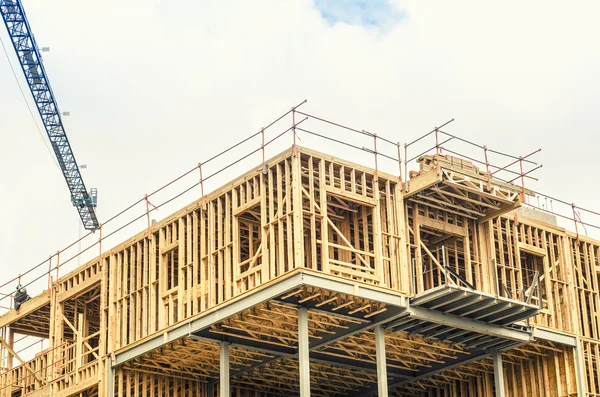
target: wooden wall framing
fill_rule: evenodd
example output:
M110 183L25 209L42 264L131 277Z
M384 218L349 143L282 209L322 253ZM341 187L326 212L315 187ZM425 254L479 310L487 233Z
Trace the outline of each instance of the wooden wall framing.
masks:
M540 275L541 297L534 297L543 309L529 323L579 336L589 396L600 395L600 379L597 374L600 360L600 242L575 235L556 226L517 216L514 211L494 217L500 202L508 203L512 196L496 198L482 190L482 200L476 200L477 185L462 187L468 194L452 185L446 190L424 185L410 198L397 177L307 149L294 147L210 194L198 200L58 280L44 299L34 298L36 309L0 316L0 336L10 345L15 332L31 332L48 340L51 348L25 365L17 366L7 348L2 345L0 354L6 364L0 374L0 396L8 395L12 381L26 394L51 384L55 393L68 395L96 387L100 395L105 395L105 387L97 387L99 379L105 383L110 354L265 284L295 269L308 268L325 274L398 291L410 297L446 282L445 265L478 290L522 301L536 270ZM505 368L509 391L519 385L531 395L574 396L574 359L572 351L550 345L545 353L510 363ZM118 372L119 396L206 396L206 385L195 381L123 370ZM423 396L490 395L489 370L451 386L426 385ZM535 383L539 372L558 386L547 394L540 394ZM444 171L463 184L470 179L458 177L460 170ZM481 394L464 394L464 387L471 388ZM236 395L250 395L248 389L237 389ZM426 172L440 172L434 166Z

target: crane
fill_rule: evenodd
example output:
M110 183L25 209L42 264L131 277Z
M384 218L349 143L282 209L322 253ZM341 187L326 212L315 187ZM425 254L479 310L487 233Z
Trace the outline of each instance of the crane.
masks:
M70 191L72 203L79 213L83 225L86 230L95 230L100 226L95 211L97 204L97 189L92 189L88 192L85 186L81 173L65 131L60 112L43 64L42 58L29 24L21 0L0 0L0 11L22 70L55 155L66 182Z

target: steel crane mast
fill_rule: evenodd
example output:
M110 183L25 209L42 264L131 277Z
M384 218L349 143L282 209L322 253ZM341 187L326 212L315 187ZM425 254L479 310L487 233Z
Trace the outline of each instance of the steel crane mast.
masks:
M97 202L97 194L95 188L88 193L65 131L60 112L43 64L42 59L24 10L21 0L0 0L0 11L26 80L56 157L70 191L72 203L78 211L85 230L95 230L99 225L95 210Z

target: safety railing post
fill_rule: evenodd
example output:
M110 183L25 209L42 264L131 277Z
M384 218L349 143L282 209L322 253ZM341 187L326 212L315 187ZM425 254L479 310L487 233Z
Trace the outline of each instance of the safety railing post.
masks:
M297 152L296 133L296 128L295 115L296 113L295 108L292 108L292 125L291 129L293 137L293 149L292 149L294 156Z
M397 151L398 159L399 175L399 179L401 186L403 182L402 171L402 166L401 147L400 142L397 142Z
M48 261L48 287L47 292L48 296L51 296L52 282L51 269L52 271L52 261L53 255L50 255Z
M576 207L574 203L571 204L573 215L573 219L575 228L576 236L576 241L579 242L579 234L578 229L577 218Z
M437 175L441 175L441 167L439 159L440 151L438 128L439 127L435 127L435 136L436 146L435 144L436 151L435 158Z
M57 262L55 267L56 271L55 276L55 281L58 289L59 272L60 262L60 255L61 251L60 250L56 252Z
M524 179L525 181L525 175L523 172L523 157L520 157L519 160L520 171L521 183L522 190L521 191L521 202L525 202L526 201L525 192L525 184Z
M102 255L102 250L103 232L103 226L104 225L100 224L99 229L99 238L98 242L99 246L99 257L103 256Z
M204 190L204 182L202 166L202 162L199 162L198 164L199 174L200 180L199 181L201 189L201 203L202 209L205 209L206 208L206 204Z
M149 206L148 194L145 194L146 211L147 221L147 231L148 239L152 238L151 237L150 226L151 228L151 222L149 212L150 211Z
M266 163L265 162L265 139L264 126L261 130L261 139L262 141L261 145L262 159L262 164Z
M405 177L404 179L405 191L408 192L408 169L407 165L408 155L408 146L405 142L404 147L404 171Z
M378 178L378 162L377 143L377 136L376 134L372 134L373 136L373 144L374 162L375 168L374 175L374 179L377 180Z
M484 153L486 169L487 185L488 192L490 189L491 191L491 181L490 166L489 164L487 150L488 152L487 145L485 145L483 146L484 150Z

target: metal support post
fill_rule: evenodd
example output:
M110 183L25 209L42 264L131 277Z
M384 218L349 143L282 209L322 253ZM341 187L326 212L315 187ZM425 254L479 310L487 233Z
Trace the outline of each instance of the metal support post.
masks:
M112 357L109 357L107 361L108 361L108 366L107 387L107 396L110 397L114 397L115 393L115 381L114 383L115 370L113 366Z
M298 309L298 349L299 369L300 397L310 397L310 376L309 353L308 322L308 312L307 308L302 307Z
M584 397L587 395L586 382L586 376L585 371L583 365L583 358L581 350L581 341L577 336L576 340L576 344L574 347L575 371L576 371L577 397Z
M385 341L385 336L384 329L380 326L376 326L374 329L375 337L376 353L378 393L378 397L388 397L387 361L386 363Z
M220 347L220 397L231 397L230 390L229 364L229 342L221 342Z
M494 375L495 383L496 397L505 397L504 382L504 378L502 361L501 352L494 352L493 355Z

